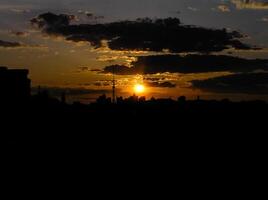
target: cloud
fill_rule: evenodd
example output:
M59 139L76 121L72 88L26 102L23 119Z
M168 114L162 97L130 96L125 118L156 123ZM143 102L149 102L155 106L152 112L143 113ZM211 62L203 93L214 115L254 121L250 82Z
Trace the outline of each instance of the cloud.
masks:
M79 10L78 9L78 13L81 15L85 15L88 19L93 20L95 20L104 19L105 17L101 15L96 15L92 12L85 10L87 11Z
M18 42L12 42L0 40L0 47L9 48L13 48L20 47L24 46L20 43Z
M156 81L154 82L162 80L163 78L149 77L145 77L144 80L147 81Z
M103 87L112 86L112 82L108 80L102 80L95 82L94 85L99 87Z
M232 3L235 4L236 8L239 9L248 9L261 10L268 9L268 1L266 0L231 0Z
M218 10L220 10L222 12L230 12L231 11L229 7L226 5L220 5L218 6Z
M42 50L47 50L48 48L47 46L39 45L31 45L18 42L14 42L8 41L0 40L0 48L13 49L23 48L30 49L36 49L40 50L44 51Z
M92 72L101 72L103 70L97 69L93 69L95 68L89 70Z
M37 27L42 28L48 32L48 33L52 33L57 31L57 29L62 27L66 27L71 24L69 23L73 20L77 18L73 15L69 15L63 14L58 15L51 13L45 13L40 15L36 18L31 19L31 21L32 25L36 25Z
M102 70L94 68L86 67L78 67L75 72L77 73L90 72L101 72Z
M78 67L76 72L86 72L90 71L90 68L88 67Z
M29 9L21 9L17 8L13 8L9 10L15 13L24 13L22 14L26 13L30 13L32 11Z
M165 49L175 53L184 52L207 52L220 51L232 47L238 49L252 49L249 45L242 43L239 39L243 38L243 35L235 31L233 32L229 32L225 29L211 29L192 26L182 25L179 19L175 18L160 19L152 20L148 18L142 19L138 19L134 21L122 21L110 23L98 24L82 24L78 25L70 23L74 17L70 15L62 14L58 15L51 13L45 13L31 20L31 23L49 35L54 35L63 36L67 40L75 42L79 42L83 41L90 42L92 46L98 48L102 47L103 40L108 41L107 44L110 49L115 50L125 50L152 51L161 52Z
M166 88L175 88L176 86L177 85L167 81L165 82L159 82L155 81L153 82L148 82L146 85L150 87Z
M186 8L189 10L195 12L199 10L198 8L192 7L190 6Z
M238 74L230 75L202 80L196 80L192 81L192 84L193 88L197 88L200 89L204 91L220 93L233 93L254 94L263 94L267 95L268 93L268 73L248 73L244 74Z
M135 70L132 68L122 65L110 65L112 66L108 66L104 68L103 73L113 73L117 75L131 75L135 74Z
M25 37L29 36L29 33L28 32L18 31L11 31L11 35L19 37Z
M219 72L249 72L254 71L259 69L264 70L268 70L268 60L254 59L245 59L236 57L219 55L189 55L185 56L173 55L159 55L155 56L141 56L137 57L137 61L132 62L132 67L130 67L119 65L114 65L105 67L103 71L105 73L114 73L119 75L152 74L163 73L167 72L174 73L182 73L186 74L191 73L196 73Z
M261 20L261 21L266 22L268 22L268 17L263 17Z
M29 5L25 4L21 5L9 4L4 4L0 3L0 11L7 11L15 13L22 14L30 13L33 8L34 8L33 5L27 4Z

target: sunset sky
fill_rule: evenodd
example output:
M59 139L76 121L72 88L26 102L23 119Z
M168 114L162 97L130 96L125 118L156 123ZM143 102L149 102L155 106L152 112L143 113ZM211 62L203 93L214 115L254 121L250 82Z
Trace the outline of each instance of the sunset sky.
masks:
M170 97L175 98L181 95L193 98L199 95L204 98L231 98L240 100L257 98L268 100L268 61L268 26L268 0L142 0L11 0L0 0L0 66L6 66L12 68L29 68L32 86L41 86L50 88L76 90L86 95L85 99L89 100L103 93L111 94L111 70L108 66L116 65L117 95L129 96L135 92L135 85L145 86L140 95L148 97ZM219 66L204 66L207 61L200 62L201 57L207 56L209 61L213 59L208 56L224 55L231 57L239 57L241 60ZM134 28L140 27L142 22L136 18L151 18L145 30L160 30L169 37L168 43L161 42L159 31L154 34L144 36L143 32ZM203 31L207 38L222 29L228 38L223 45L217 41L218 35L213 39L199 39L199 33ZM183 31L190 31L193 35L188 35L186 41L196 40L187 47L178 44L183 40L179 29L174 28L174 26L184 27ZM160 29L156 22L157 19L165 19L170 17L177 18L181 21L181 25L171 25L163 21ZM128 26L142 35L134 36L123 28ZM176 63L173 59L182 59L184 63L195 62L188 67ZM203 46L214 43L208 52L204 52ZM168 63L167 68L159 66L162 61ZM194 55L201 56L197 58L189 57L187 62L185 56ZM116 30L113 34L102 30ZM251 63L243 68L243 63ZM201 30L192 30L197 26ZM133 21L130 25L125 20ZM241 34L238 38L234 32ZM172 68L173 63L178 69ZM41 15L50 12L51 15ZM226 56L219 58L226 60ZM123 22L115 25L114 22ZM100 24L97 29L96 24Z

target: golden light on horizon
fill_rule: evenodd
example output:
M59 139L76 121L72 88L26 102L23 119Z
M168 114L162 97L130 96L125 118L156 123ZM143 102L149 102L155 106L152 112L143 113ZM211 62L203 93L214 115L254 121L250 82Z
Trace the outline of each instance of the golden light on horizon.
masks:
M135 94L136 93L143 93L145 90L145 86L141 84L136 84L134 87Z

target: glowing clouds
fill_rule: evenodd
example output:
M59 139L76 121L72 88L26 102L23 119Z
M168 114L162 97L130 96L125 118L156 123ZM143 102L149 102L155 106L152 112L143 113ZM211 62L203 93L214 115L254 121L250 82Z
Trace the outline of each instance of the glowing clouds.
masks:
M268 9L268 4L267 0L232 0L232 3L236 5L237 9L249 9L260 10L264 10Z

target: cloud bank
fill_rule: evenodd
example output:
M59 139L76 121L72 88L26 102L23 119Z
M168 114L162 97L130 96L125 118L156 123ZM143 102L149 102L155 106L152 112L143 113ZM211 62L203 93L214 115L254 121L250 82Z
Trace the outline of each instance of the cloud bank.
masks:
M268 93L268 73L248 73L244 74L237 74L219 77L207 79L205 80L198 80L192 81L193 87L193 88L197 88L202 90L217 93L234 93L255 94L263 94L267 95Z
M231 47L238 49L252 49L249 45L242 43L239 39L243 38L243 35L236 31L229 32L225 29L211 29L192 26L182 25L180 20L176 18L159 19L153 20L146 18L133 21L122 21L110 23L98 24L82 24L78 25L70 23L75 19L75 16L62 14L58 15L51 13L44 13L31 20L31 23L45 33L49 35L63 36L68 40L76 42L86 41L91 43L91 45L97 48L101 47L103 45L103 41L107 41L109 48L113 50L133 50L162 52L164 50L168 50L175 53L184 52L215 52L230 48Z
M248 9L261 10L268 9L268 1L266 0L231 0L232 3L235 4L236 8L239 9Z
M0 47L9 48L13 48L20 47L24 46L20 43L18 42L12 42L8 41L0 40Z
M156 56L139 56L136 61L132 62L132 67L129 67L121 65L114 65L105 67L103 71L105 73L114 73L118 75L124 75L147 74L153 74L169 72L170 73L182 73L186 74L193 73L221 72L251 72L259 69L268 71L268 60L254 59L247 59L229 56L217 55L189 55L185 56L173 55L158 55Z

